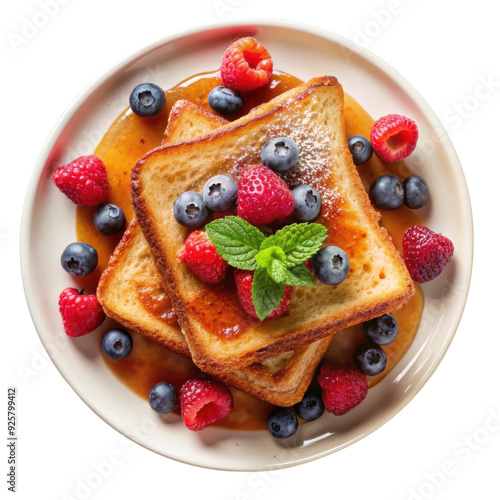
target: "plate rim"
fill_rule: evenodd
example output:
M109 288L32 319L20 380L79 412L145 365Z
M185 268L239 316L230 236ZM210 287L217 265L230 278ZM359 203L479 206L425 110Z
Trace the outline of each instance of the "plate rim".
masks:
M454 167L455 174L460 174L459 185L464 206L470 245L465 251L468 258L463 263L467 286L461 298L460 308L449 329L445 343L433 360L428 371L415 385L415 389L379 422L367 431L363 431L353 440L317 453L278 464L256 467L220 467L183 459L172 455L167 455L146 442L125 433L117 424L112 422L98 411L91 402L87 401L67 378L60 367L57 359L50 358L61 375L79 397L96 415L121 434L141 446L162 456L187 464L215 470L236 471L265 471L291 467L315 460L341 450L367 436L388 422L404 408L420 391L436 370L449 348L458 328L465 309L470 288L474 253L474 230L472 209L468 187L462 166L448 133L435 113L427 102L407 80L392 66L377 55L367 49L336 33L308 24L285 20L252 18L243 22L235 21L228 21L206 24L171 34L139 47L127 56L115 62L89 82L72 101L59 118L44 143L33 168L27 188L22 213L20 231L20 261L22 280L25 297L36 332L45 350L49 353L43 332L42 319L37 316L33 306L36 300L32 284L29 254L31 235L31 223L36 193L41 176L56 142L73 116L87 99L105 82L116 73L160 47L179 40L203 33L207 35L225 28L231 28L236 32L251 28L282 28L298 31L325 39L349 50L373 64L402 86L426 116L433 128L441 130L442 134L440 138L447 155Z

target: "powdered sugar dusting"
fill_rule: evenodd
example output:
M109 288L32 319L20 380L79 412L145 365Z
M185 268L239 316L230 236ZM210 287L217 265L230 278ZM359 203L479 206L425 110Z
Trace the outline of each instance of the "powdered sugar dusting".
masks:
M306 184L316 189L322 197L322 215L328 218L337 214L343 201L336 188L329 188L331 172L329 166L331 160L330 155L330 143L327 130L321 114L313 111L309 111L296 116L286 114L282 115L278 120L262 129L262 137L261 142L249 146L244 137L240 138L241 148L235 147L239 152L238 157L226 157L224 163L231 165L229 175L238 178L241 169L247 164L261 164L260 152L265 143L271 138L283 136L293 140L299 148L299 162L291 171L277 174L282 177L291 189L301 184Z

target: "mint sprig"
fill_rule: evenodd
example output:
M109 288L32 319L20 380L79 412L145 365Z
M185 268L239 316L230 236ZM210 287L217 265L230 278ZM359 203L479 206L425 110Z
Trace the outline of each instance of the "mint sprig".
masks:
M285 291L285 287L284 283L277 283L268 273L265 268L258 268L255 272L253 279L252 292L252 298L257 315L261 321L267 317L270 313L278 307L284 296Z
M272 246L276 246L282 249L285 254L285 262L290 266L302 263L317 253L326 237L327 231L324 225L303 223L301 224L293 224L285 227L266 239L262 244L261 250Z
M266 269L269 274L276 282L280 283L284 281L287 269L285 262L285 254L281 248L276 246L273 246L260 250L256 257L256 261L259 266Z
M305 286L314 284L313 278L311 274L307 268L302 264L286 269L286 273L284 281L285 284L291 286Z
M264 234L255 227L239 217L233 216L228 216L222 219L218 219L213 221L206 226L207 233L211 241L216 248L218 254L222 256L230 265L238 269L247 270L257 270L258 266L255 257L259 253L261 245L265 239Z
M313 277L303 263L317 253L326 237L327 231L323 225L312 223L293 224L285 227L274 234L266 238L262 232L241 218L234 216L228 216L213 221L206 226L207 233L217 252L232 266L238 269L255 271L252 288L252 298L258 318L262 320L269 314L278 307L284 296L285 285L294 286L313 285Z

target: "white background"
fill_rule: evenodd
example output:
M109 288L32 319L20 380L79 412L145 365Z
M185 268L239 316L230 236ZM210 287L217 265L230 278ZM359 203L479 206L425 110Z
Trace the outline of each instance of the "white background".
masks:
M477 0L468 3L451 0L358 0L346 1L292 0L284 1L254 0L140 0L45 0L55 6L45 25L20 42L24 25L42 12L43 0L4 1L1 26L2 69L0 119L2 145L0 239L2 336L7 343L2 350L2 386L18 386L19 448L18 499L118 498L178 498L231 499L312 498L322 493L326 498L412 499L427 498L499 498L498 479L500 456L499 328L495 313L499 308L498 224L499 174L500 35L496 0ZM74 97L96 76L117 61L143 45L170 34L219 21L240 21L257 17L295 20L328 29L360 43L386 60L414 85L442 120L461 159L470 190L475 224L475 257L473 278L467 307L455 339L437 371L416 398L389 423L364 440L336 454L299 467L270 473L232 473L207 470L177 463L129 443L92 412L67 385L45 354L32 324L23 295L18 254L19 225L25 190L36 158L54 124ZM97 464L116 458L113 470L101 470L98 487L95 482ZM2 446L0 471L7 471L7 449ZM1 425L6 425L6 405L2 404ZM80 486L92 476L95 480L90 489ZM25 367L32 369L32 377L21 376ZM7 491L4 472L0 490Z

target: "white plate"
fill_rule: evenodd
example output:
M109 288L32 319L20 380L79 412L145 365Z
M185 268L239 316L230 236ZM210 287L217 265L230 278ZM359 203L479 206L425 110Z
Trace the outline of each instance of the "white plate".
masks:
M471 210L465 179L453 147L440 122L419 94L393 69L374 55L331 33L289 24L267 24L260 22L241 26L220 25L201 31L194 31L150 45L112 68L91 84L69 107L52 132L40 155L28 189L21 230L21 258L25 292L33 320L42 342L60 372L81 398L102 418L117 430L147 448L176 460L205 467L230 470L265 470L299 464L339 450L360 439L384 424L410 401L429 378L447 350L459 323L466 300L471 272L473 239ZM420 134L419 144L410 161L415 171L425 177L432 190L439 186L440 195L433 198L424 218L429 227L450 237L455 246L455 256L439 279L424 285L425 307L419 331L408 353L383 381L370 391L364 403L341 418L328 414L317 421L301 426L295 436L287 440L275 440L266 432L239 432L210 428L198 433L187 430L178 418L163 419L150 410L149 405L122 385L105 367L100 354L100 331L75 340L65 336L57 306L59 293L73 282L60 266L59 257L66 245L75 239L75 208L51 183L54 168L84 154L90 154L114 119L127 104L131 88L144 81L152 81L166 90L192 74L216 69L227 46L235 37L254 35L269 49L277 68L304 79L327 74L337 76L343 87L375 117L395 112L410 116L418 123Z

